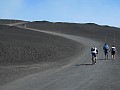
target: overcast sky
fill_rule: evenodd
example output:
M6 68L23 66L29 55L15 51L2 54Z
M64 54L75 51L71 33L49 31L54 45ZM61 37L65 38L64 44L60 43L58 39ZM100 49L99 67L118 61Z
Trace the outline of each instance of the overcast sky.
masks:
M0 18L5 19L19 19L32 21L35 20L40 20L38 21L44 20L56 22L69 22L86 23L94 23L102 25L107 25L120 27L120 0L0 0Z

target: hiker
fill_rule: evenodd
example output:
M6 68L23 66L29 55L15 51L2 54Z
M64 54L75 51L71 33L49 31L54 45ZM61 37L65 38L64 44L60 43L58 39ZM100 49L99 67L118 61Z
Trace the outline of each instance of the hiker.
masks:
M112 59L115 59L116 48L115 45L112 45L111 49L110 50Z
M103 47L104 52L105 56L105 60L106 59L110 58L108 56L109 46L105 43Z
M98 54L98 50L94 45L91 49L92 59L92 64L96 64L97 56L96 54Z

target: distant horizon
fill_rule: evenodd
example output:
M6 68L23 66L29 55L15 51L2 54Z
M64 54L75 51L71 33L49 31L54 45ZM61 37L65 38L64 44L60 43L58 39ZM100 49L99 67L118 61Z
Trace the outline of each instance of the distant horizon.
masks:
M62 22L58 21L54 22L53 21L43 20L35 20L31 21L27 20L17 19L3 18L0 18L0 20L15 20L26 21L31 22L40 21L40 22L44 21L54 23L68 23L81 24L95 24L101 26L107 26L111 27L120 28L120 27L108 25L95 23L93 22L87 22L83 23L79 22L64 22L60 21Z

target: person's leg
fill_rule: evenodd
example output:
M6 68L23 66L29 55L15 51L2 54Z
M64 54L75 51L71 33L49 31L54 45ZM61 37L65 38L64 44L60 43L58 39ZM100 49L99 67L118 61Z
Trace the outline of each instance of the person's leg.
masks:
M111 57L113 60L113 54L111 50Z
M112 54L112 59L115 59L115 52L113 50L111 54Z
M108 52L107 53L107 59L109 59Z
M108 54L108 50L105 51L106 54L105 58L108 59L109 59Z
M92 64L95 64L95 55L96 54L92 53Z
M115 59L115 52L113 52L113 59Z
M91 54L92 56L92 61L94 57L93 58L93 54Z
M92 64L95 64L93 63L94 59L93 52L92 55Z
M112 60L114 57L114 55L112 55Z
M104 51L105 56L105 60L106 58L107 53L105 52Z
M96 64L97 57L96 53L95 56L95 62Z

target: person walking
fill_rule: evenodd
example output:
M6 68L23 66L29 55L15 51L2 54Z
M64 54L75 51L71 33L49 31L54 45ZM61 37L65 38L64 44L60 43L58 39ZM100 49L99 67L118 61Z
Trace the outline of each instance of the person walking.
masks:
M108 55L109 47L106 43L105 43L103 47L103 50L105 55L105 59L109 59Z
M92 64L96 64L97 56L96 54L98 54L98 50L94 45L91 49L92 59Z
M112 59L115 59L116 48L115 45L112 45L111 49L110 50Z

